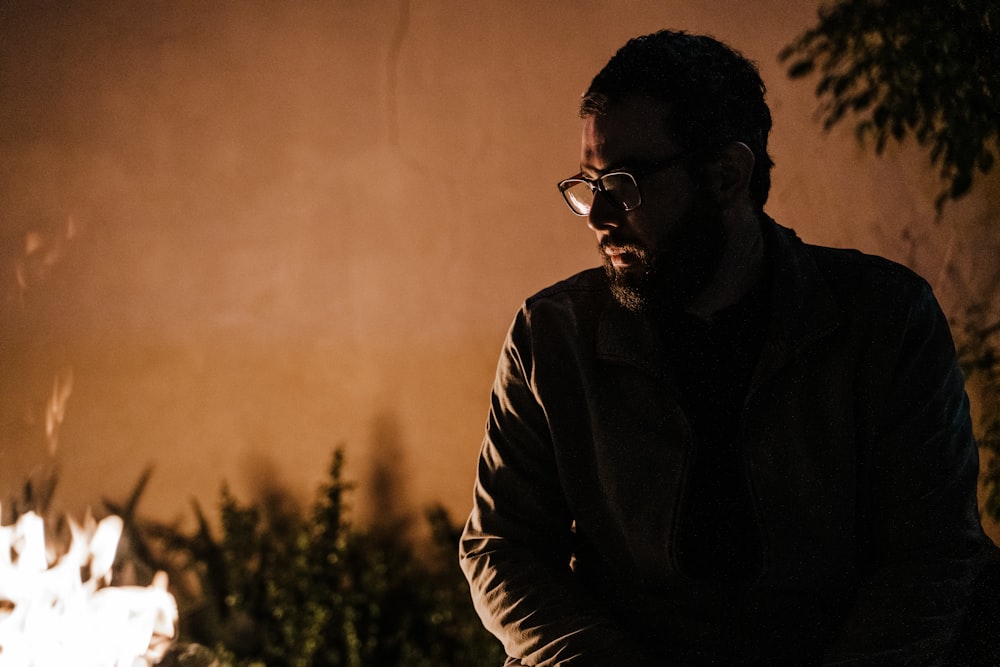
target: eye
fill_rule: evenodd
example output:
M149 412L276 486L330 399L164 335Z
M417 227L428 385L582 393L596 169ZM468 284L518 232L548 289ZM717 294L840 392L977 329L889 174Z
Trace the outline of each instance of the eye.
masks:
M601 180L605 190L610 193L615 194L632 191L635 187L635 183L631 175L623 172L616 172L605 175Z
M562 183L560 188L567 203L570 207L572 211L578 215L586 215L589 211L592 205L594 197L594 193L593 188L590 182L582 180L573 180Z
M632 175L626 172L612 172L602 177L601 181L607 196L623 209L627 211L637 208L641 203L641 198L637 183Z

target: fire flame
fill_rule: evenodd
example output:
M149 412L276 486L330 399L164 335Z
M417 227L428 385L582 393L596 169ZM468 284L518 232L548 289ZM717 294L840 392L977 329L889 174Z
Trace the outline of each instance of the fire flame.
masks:
M176 632L178 614L175 600L168 591L165 572L158 572L151 586L111 586L111 570L123 526L122 518L111 515L97 522L89 515L82 526L69 519L72 538L66 553L56 557L47 546L43 519L33 512L27 512L11 526L0 526L0 667L147 667L160 662Z
M81 233L80 222L70 214L66 219L64 224L55 225L45 224L25 232L23 245L14 257L3 251L13 248L0 248L0 267L2 274L0 289L0 296L7 305L16 305L24 306L26 294L30 289L43 282L58 264L65 258L72 243ZM7 279L13 277L13 285L7 285Z
M56 452L58 443L58 431L64 419L67 401L72 392L73 382L73 370L70 366L57 373L54 382L53 390L46 407L46 434L49 444L49 455L54 456Z

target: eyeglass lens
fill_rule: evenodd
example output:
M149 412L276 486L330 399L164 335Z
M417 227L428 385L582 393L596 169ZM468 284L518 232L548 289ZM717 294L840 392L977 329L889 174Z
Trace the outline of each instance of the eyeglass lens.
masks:
M638 206L640 202L639 191L634 180L628 173L611 173L603 176L600 180L603 191L615 205L625 210L630 210ZM563 191L566 200L573 211L579 215L588 215L592 207L595 196L595 192L587 181L580 180L572 183Z

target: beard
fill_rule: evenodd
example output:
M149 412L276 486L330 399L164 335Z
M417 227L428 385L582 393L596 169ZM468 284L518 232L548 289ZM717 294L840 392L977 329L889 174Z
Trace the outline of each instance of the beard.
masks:
M702 192L686 211L674 222L674 232L655 249L632 243L618 243L612 238L604 240L599 247L611 291L615 299L621 306L634 313L684 311L704 289L718 270L727 239L720 205L706 192ZM634 256L637 266L636 270L625 271L615 268L603 248L608 245L616 247Z

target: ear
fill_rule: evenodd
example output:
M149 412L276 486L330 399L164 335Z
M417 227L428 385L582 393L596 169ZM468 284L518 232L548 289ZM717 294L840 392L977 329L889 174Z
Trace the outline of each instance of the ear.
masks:
M741 142L731 142L721 149L714 169L712 182L714 193L720 203L729 204L749 197L749 186L755 163L755 158L753 153L747 145Z

